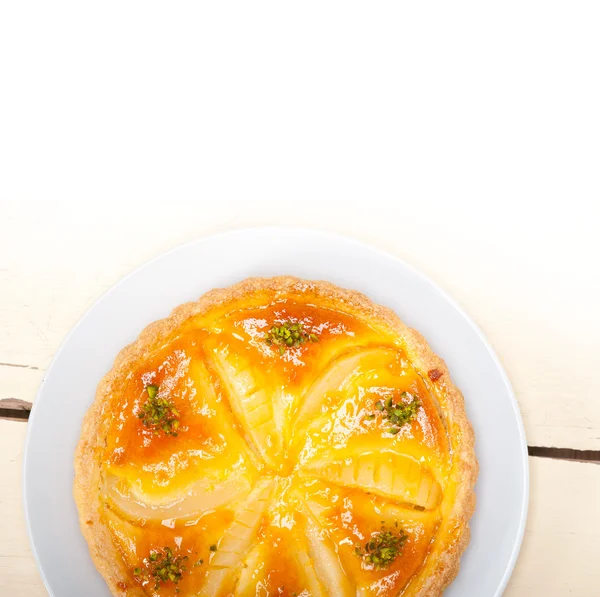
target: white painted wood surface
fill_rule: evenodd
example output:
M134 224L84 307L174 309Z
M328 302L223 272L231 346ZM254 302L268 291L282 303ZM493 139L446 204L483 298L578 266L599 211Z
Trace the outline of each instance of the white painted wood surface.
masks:
M23 447L26 431L26 423L0 420L0 518L2 522L0 532L0 595L8 597L42 597L47 595L31 554L27 538L23 513L21 484Z
M351 236L386 250L420 269L451 294L481 326L503 362L517 394L530 445L600 450L600 377L597 373L597 356L600 352L600 269L596 263L600 250L595 220L587 205L573 203L568 211L535 205L509 205L493 214L484 206L476 215L468 205L418 202L373 203L356 205L304 201L292 204L279 202L227 203L151 203L111 206L0 204L0 398L17 398L32 401L45 369L69 330L98 297L131 270L168 249L207 234L245 226L289 224L316 227ZM600 549L600 465L531 458L531 512L521 557L506 593L507 597L590 597L598 593ZM21 459L26 423L0 421L0 593L12 597L42 597L45 593L27 544L21 505Z

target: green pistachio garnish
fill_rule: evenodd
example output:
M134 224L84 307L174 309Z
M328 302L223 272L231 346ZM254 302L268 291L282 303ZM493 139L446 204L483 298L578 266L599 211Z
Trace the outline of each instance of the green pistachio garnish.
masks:
M158 590L162 584L170 581L176 584L180 581L187 567L184 563L188 560L188 556L174 556L171 547L164 547L163 551L152 551L147 559L145 560L146 566L143 570L139 567L134 569L134 575L143 580L153 580L155 584L153 589Z
M297 347L308 341L313 342L318 342L318 336L313 333L309 333L304 330L302 322L296 322L288 321L278 326L272 326L264 338L268 346L275 345L279 346L279 353L282 355L287 348Z
M155 434L158 435L161 429L167 435L176 436L180 424L179 419L179 412L169 400L159 397L159 387L155 385L149 385L145 387L148 397L148 401L143 405L142 410L138 415L144 425L153 429Z
M394 403L391 397L384 401L379 401L375 404L375 408L382 413L383 418L387 420L391 425L389 431L392 435L396 435L404 425L410 421L416 414L421 405L419 398L414 398L409 402L400 402ZM400 396L404 399L411 397L407 392L403 392Z
M355 554L363 559L366 563L370 564L379 569L387 568L401 553L408 536L403 530L395 533L382 526L380 532L376 533L365 543L364 547L358 543L355 547ZM398 526L396 522L395 526Z

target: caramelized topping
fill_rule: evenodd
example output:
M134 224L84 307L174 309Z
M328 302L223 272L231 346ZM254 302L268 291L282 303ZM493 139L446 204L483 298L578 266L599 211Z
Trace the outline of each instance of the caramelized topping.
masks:
M438 369L437 368L430 370L428 373L428 375L432 381L436 381L438 379L442 376L442 372Z

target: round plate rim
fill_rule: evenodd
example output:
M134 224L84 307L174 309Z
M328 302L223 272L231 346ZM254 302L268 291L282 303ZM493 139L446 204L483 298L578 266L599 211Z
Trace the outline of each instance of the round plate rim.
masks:
M487 350L500 374L509 397L519 436L523 469L523 495L518 529L511 554L494 597L501 597L515 567L521 548L525 531L529 505L530 491L530 479L527 441L522 418L514 392L505 370L493 348L479 327L460 305L442 288L422 272L391 253L369 244L344 235L316 228L277 226L254 226L233 229L203 236L165 251L138 266L119 280L98 298L83 314L67 334L53 357L40 383L29 417L23 455L21 488L27 535L36 566L46 589L51 597L63 597L54 595L49 584L36 547L33 529L30 522L27 478L28 474L28 458L31 441L35 428L37 407L43 394L44 380L52 371L75 332L93 310L108 296L140 271L173 253L197 244L231 236L260 231L281 233L287 231L302 232L308 234L313 234L352 244L361 249L367 250L381 257L392 260L438 292L462 317L474 331Z

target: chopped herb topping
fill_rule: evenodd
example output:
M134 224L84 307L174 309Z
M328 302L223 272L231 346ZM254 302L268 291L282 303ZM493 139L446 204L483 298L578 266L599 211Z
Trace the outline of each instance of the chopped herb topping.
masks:
M214 544L210 546L209 549L212 552L216 552L217 550L217 546L218 545Z
M165 398L159 397L159 387L155 385L149 385L145 388L148 395L148 400L143 406L142 410L138 415L144 426L153 428L155 434L158 435L161 429L167 435L176 436L180 424L179 417L179 412L171 402Z
M389 421L391 426L388 432L395 436L400 431L401 427L410 421L416 414L421 405L419 398L414 398L409 402L402 402L394 403L391 397L384 401L379 401L375 404L375 408L382 413L383 418ZM403 392L400 396L404 399L411 397L407 392Z
M155 582L154 589L157 590L160 588L161 584L170 581L176 584L181 580L183 573L187 568L185 564L189 556L174 556L171 548L165 546L162 551L152 551L146 561L147 566L143 569L138 567L134 569L134 575L142 580L151 580Z
M355 547L355 554L363 559L366 563L370 564L379 569L387 568L402 553L402 549L409 536L402 530L396 533L386 529L383 525L380 532L373 534L369 540L365 543L364 547L358 543ZM396 522L395 526L398 526Z
M296 322L288 321L278 326L273 326L266 335L265 340L268 346L275 345L279 346L279 353L283 354L286 349L299 346L307 341L314 342L318 342L319 340L317 335L313 333L309 333L304 330L302 322Z

